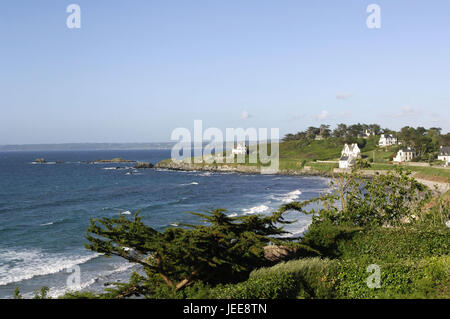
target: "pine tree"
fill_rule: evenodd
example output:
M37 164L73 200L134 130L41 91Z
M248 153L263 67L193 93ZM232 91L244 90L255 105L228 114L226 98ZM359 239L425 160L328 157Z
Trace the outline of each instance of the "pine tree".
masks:
M178 227L170 227L160 232L144 224L137 212L131 220L122 215L117 218L111 218L91 219L90 225L87 230L87 238L89 242L85 248L110 256L119 256L131 262L142 265L146 277L134 275L135 283L120 286L120 296L154 293L156 288L165 285L176 292L196 282L200 282L212 285L223 283L237 282L246 279L251 271L258 267L268 265L268 261L264 257L264 247L270 243L296 246L292 240L278 237L285 234L282 225L290 222L284 220L282 212L275 212L268 216L250 215L235 217L226 216L224 209L218 209L205 214L192 213L202 219L198 225L182 224Z

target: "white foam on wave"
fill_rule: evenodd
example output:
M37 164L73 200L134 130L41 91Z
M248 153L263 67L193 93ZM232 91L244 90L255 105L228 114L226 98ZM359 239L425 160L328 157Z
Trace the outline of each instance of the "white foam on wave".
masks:
M210 176L214 174L211 172L204 172L200 174L197 175L200 176L207 176L205 177Z
M68 256L63 254L51 253L45 253L40 250L35 249L23 250L2 250L0 252L0 286L33 278L33 277L57 273L73 266L82 264L100 255L101 254L94 253L96 254Z
M131 212L129 211L125 211L120 213L122 215L131 215Z
M52 225L55 223L53 222L49 222L47 223L42 224L39 226L47 226Z
M179 184L182 186L195 185L199 185L199 183L197 182L190 182L192 183L183 184Z
M135 264L124 262L112 270L97 274L83 282L81 282L79 286L66 287L68 286L60 287L52 287L48 293L48 297L56 298L61 296L68 292L72 292L84 290L94 284L100 280L108 277L114 274L126 271L135 266ZM30 293L24 294L24 298L32 298L34 295L34 293Z
M246 215L250 214L261 213L265 212L269 210L269 207L265 205L258 205L260 206L255 206L251 208L247 209L243 209L244 214Z
M299 189L292 191L282 195L276 196L278 195L271 195L270 198L275 200L280 201L284 203L290 203L295 201L299 198L302 193Z
M79 285L80 286L75 286L70 288L64 287L66 288L58 288L52 287L47 294L49 297L53 298L57 298L64 295L65 293L70 292L75 292L87 288L96 282L98 280L95 278L93 278ZM29 294L25 294L22 296L26 299L30 299L36 294L34 293L27 293Z

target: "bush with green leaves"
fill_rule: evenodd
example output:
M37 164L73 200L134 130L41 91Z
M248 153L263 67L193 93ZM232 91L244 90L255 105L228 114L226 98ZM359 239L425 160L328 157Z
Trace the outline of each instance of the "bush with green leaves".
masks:
M326 256L334 259L328 270L328 278L334 283L333 296L337 298L450 298L449 276L450 270L450 229L446 227L432 227L422 224L407 225L389 228L379 227L366 229L335 226L330 223L321 222L312 225L304 237L304 244L310 245ZM382 285L381 289L372 289L367 286L366 281L370 273L367 273L367 267L372 264L380 265Z
M129 283L119 283L113 288L107 288L103 294L72 293L65 296L76 298L123 298L135 295L153 298L347 298L443 297L448 296L448 253L450 249L450 231L444 224L446 211L437 215L424 208L431 194L405 170L400 168L384 175L376 175L371 180L363 179L355 170L351 176L341 175L335 179L332 192L311 200L286 204L269 216L253 215L230 217L221 209L205 214L197 214L203 223L175 228L170 227L160 232L144 224L137 213L132 220L122 216L110 219L106 218L92 220L88 230L88 249L110 256L116 255L143 266L143 274L133 273ZM281 225L288 223L283 217L284 213L291 210L312 215L312 224L302 238L281 238L285 233ZM302 259L273 265L265 258L264 247L271 244L295 247L298 256L318 256L322 258ZM367 288L366 280L369 275L366 271L369 264L378 264L382 270L382 289Z
M307 258L282 262L270 268L261 268L254 271L250 274L250 278L256 278L266 276L276 276L280 273L287 273L293 275L297 283L297 298L331 298L333 295L333 285L329 271L335 261L327 259L316 258Z
M305 245L309 246L320 254L320 256L330 258L339 258L342 254L342 250L341 246L347 242L351 242L356 233L361 232L362 228L350 226L335 225L329 221L325 220L326 221L312 223L304 235L301 242Z
M328 222L321 222L319 223L313 223L306 232L302 240L303 244L308 246L319 252L322 257L347 259L352 258L357 258L361 259L366 258L377 260L392 261L400 259L411 259L447 255L450 251L450 229L444 226L438 227L430 227L424 224L406 225L394 228L388 228L380 227L365 229L360 227L340 226L336 226Z
M413 261L400 259L394 262L377 262L380 269L380 288L370 288L367 284L367 280L371 273L367 272L367 268L370 264L365 263L357 259L348 259L339 261L330 272L335 274L335 290L337 298L372 298L450 298L450 255L435 257L429 257Z
M296 298L299 288L299 283L293 274L281 272L281 273L249 278L247 281L235 284L221 285L214 288L210 293L210 298L219 299L263 299Z
M221 285L213 288L208 297L222 299L266 299L289 298L329 298L333 296L333 284L329 277L329 269L334 261L319 259L321 258L305 258L305 259L282 262L272 267L258 269L252 272L248 280L237 284Z
M35 290L33 299L52 299L48 295L50 289L48 288L50 287L44 286L42 287L41 287L39 291L36 291ZM15 291L15 295L20 295L17 289L17 294Z
M339 243L340 251L340 259L346 259L357 258L361 260L368 260L374 262L384 261L385 262L394 262L398 260L411 260L431 257L448 255L450 251L450 229L445 227L428 227L421 225L412 225L396 228L387 228L369 229L362 233L358 231L351 241L343 241Z
M389 171L385 174L377 174L371 179L365 179L355 170L351 175L340 174L332 183L333 192L307 201L290 203L281 207L279 211L284 212L290 210L295 210L307 214L313 214L313 222L327 221L337 225L368 227L383 226L397 226L407 222L413 222L419 219L425 205L431 197L431 193L411 176L411 172L399 166L395 171ZM309 208L312 203L317 204L317 208Z

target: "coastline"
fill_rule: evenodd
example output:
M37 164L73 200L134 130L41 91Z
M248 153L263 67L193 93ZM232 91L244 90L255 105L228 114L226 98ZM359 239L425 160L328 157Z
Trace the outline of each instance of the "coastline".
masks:
M261 174L260 168L256 166L236 165L226 165L228 164L220 165L204 164L190 163L180 162L176 163L165 160L158 163L154 165L154 168L158 169L165 169L177 171L199 171L222 172L229 172L249 174ZM310 169L289 170L285 170L281 169L272 175L287 175L310 176L333 177L333 172L329 171L322 171L316 170L309 168Z
M220 165L197 163L175 162L168 160L164 160L154 165L154 168L165 169L177 171L198 171L221 172L230 172L248 174L261 174L260 168L256 166L239 165L228 165L226 164ZM337 174L342 173L347 174L351 172L347 169L335 169L332 171L327 171L317 170L310 167L306 167L301 169L295 170L280 169L272 175L297 176L316 176L332 178ZM415 177L413 172L413 177L419 182L437 193L442 194L450 190L450 183L433 180L429 180L422 177ZM386 174L387 170L361 170L360 172L363 177L370 179L377 174Z

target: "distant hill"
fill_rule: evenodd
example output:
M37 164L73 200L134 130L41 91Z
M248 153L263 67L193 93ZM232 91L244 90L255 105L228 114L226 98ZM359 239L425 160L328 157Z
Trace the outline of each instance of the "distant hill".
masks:
M35 144L13 145L0 145L0 151L6 152L7 151L71 151L94 150L130 150L171 149L175 143L173 142L162 142L160 143L74 143L52 144Z
M178 142L154 142L152 143L72 143L50 144L34 144L12 145L0 145L0 152L15 151L72 151L95 150L167 150L172 148ZM204 147L211 142L204 142L202 147ZM191 148L198 148L193 144L191 144ZM213 143L214 147L222 144ZM254 140L249 142L249 144L255 144ZM227 147L224 143L222 147ZM186 145L186 143L180 143Z

